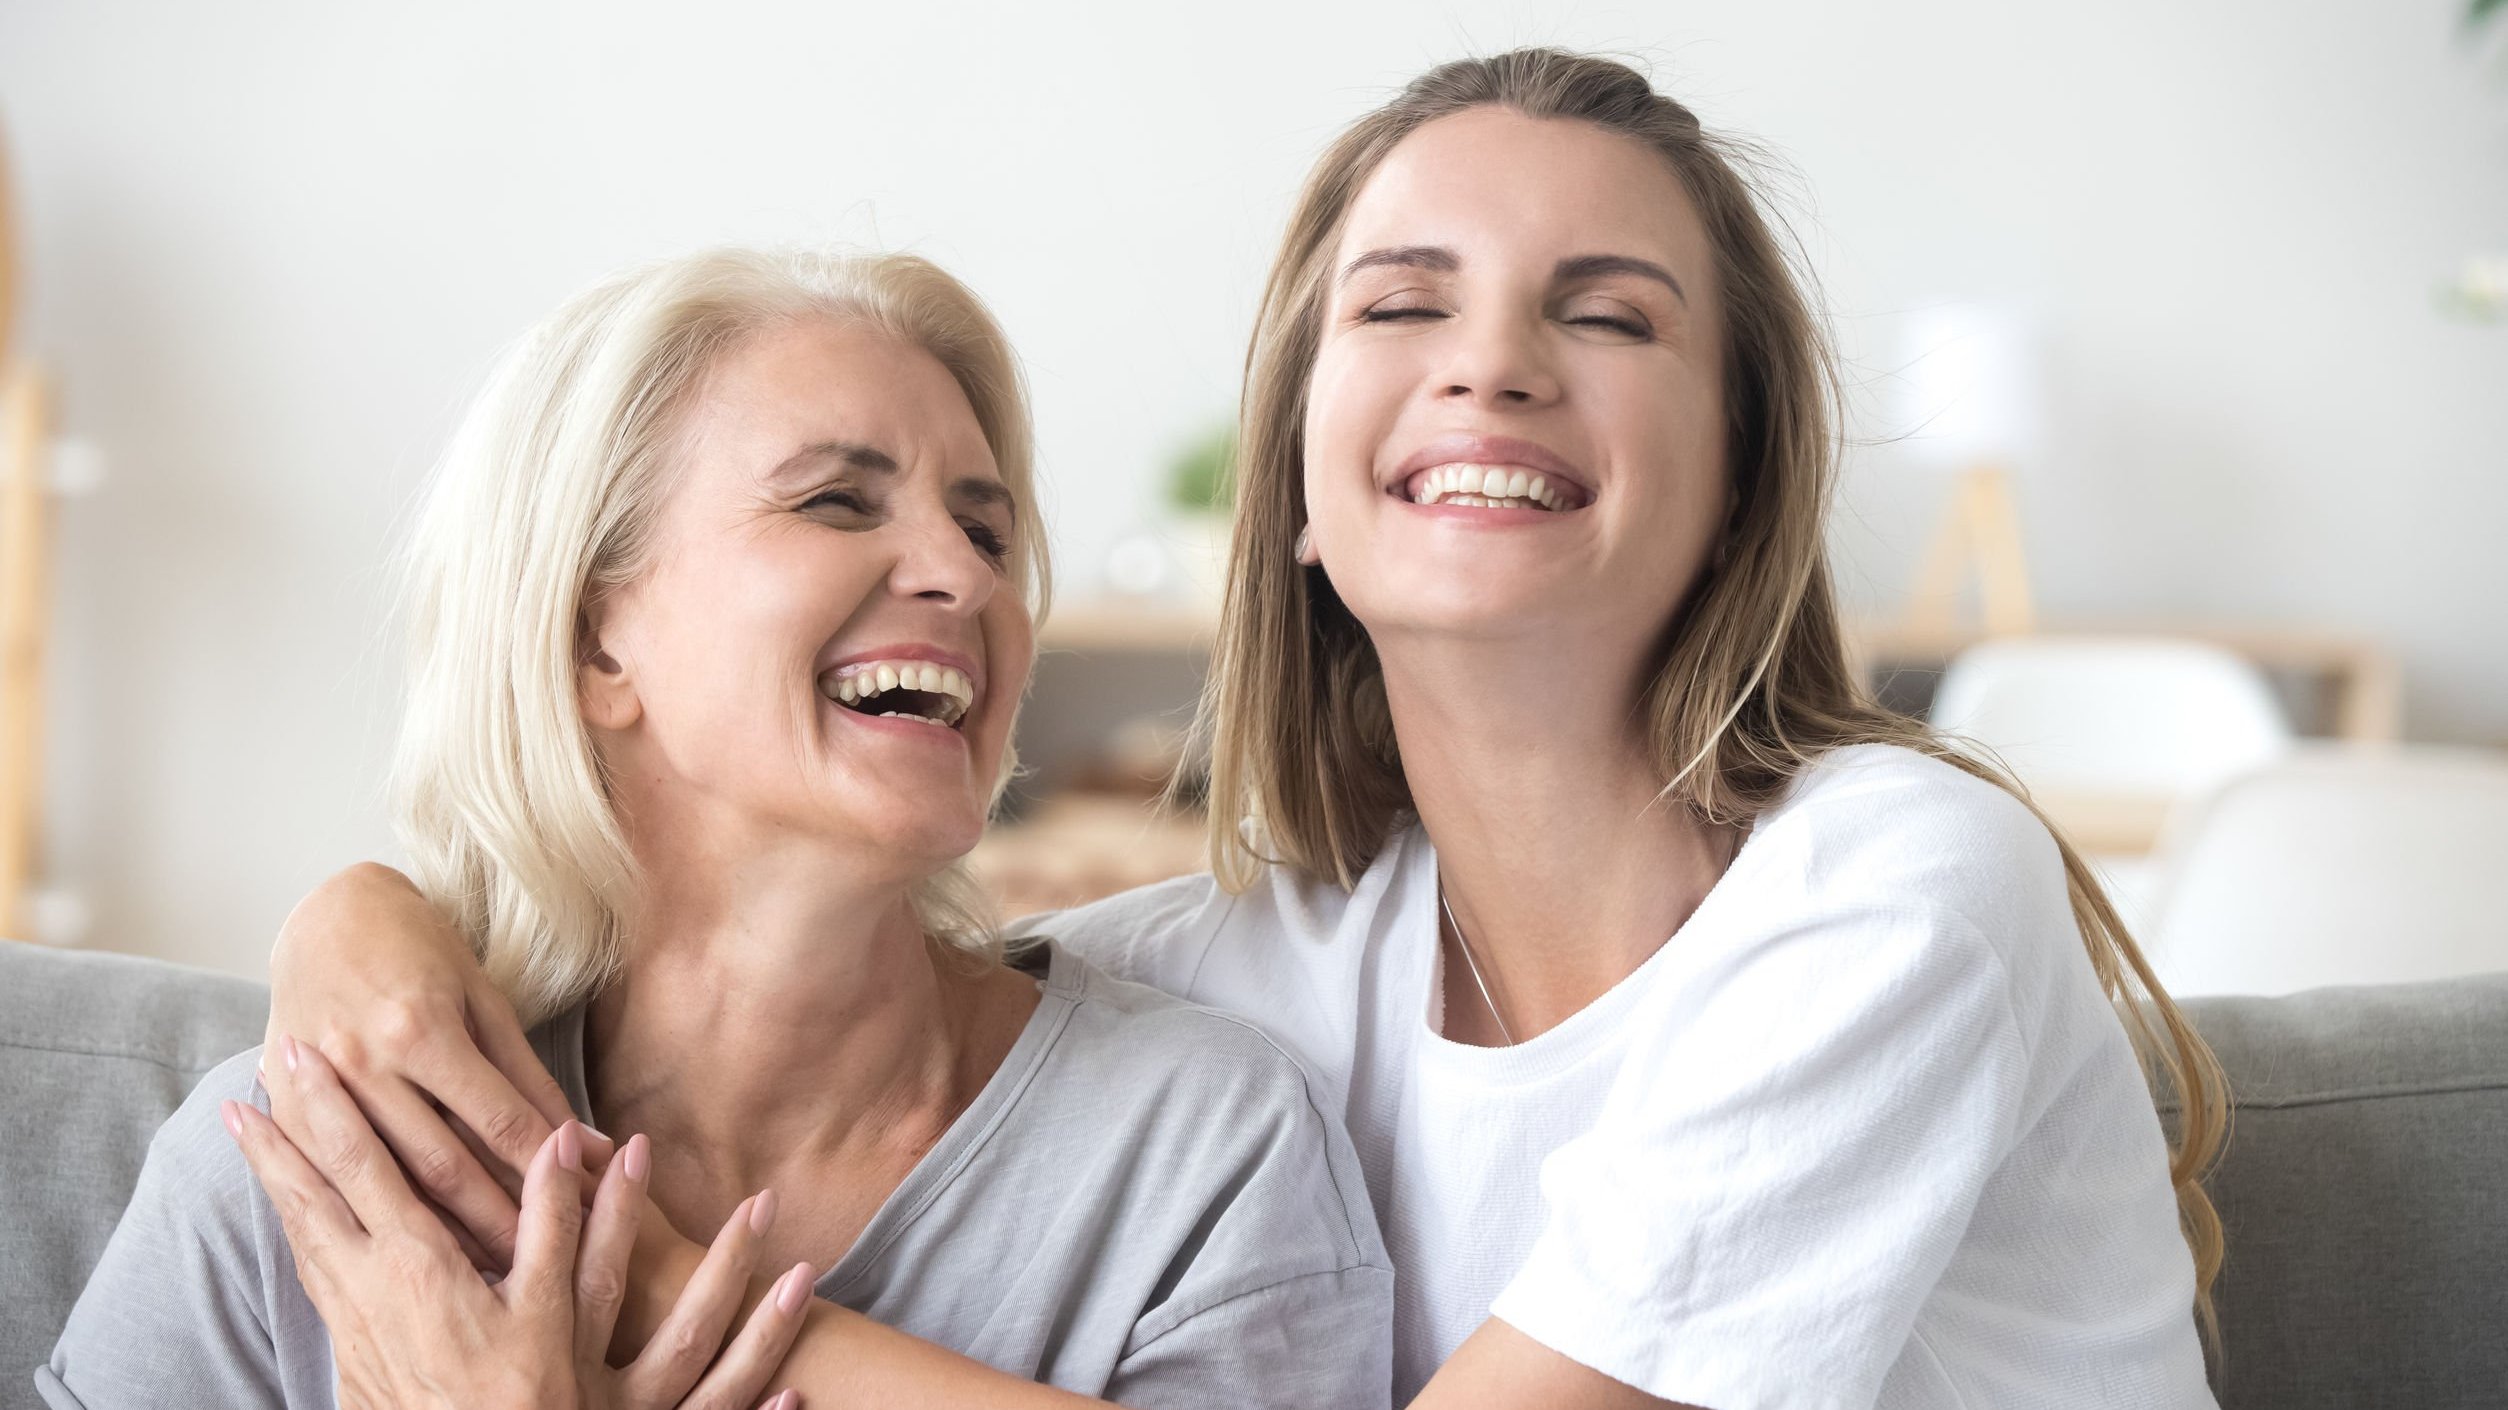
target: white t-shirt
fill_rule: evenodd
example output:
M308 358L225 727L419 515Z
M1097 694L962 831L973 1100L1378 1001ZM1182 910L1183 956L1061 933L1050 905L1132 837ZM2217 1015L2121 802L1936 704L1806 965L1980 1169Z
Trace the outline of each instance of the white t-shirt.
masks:
M1834 752L1795 781L1690 920L1632 975L1560 1026L1512 1048L1474 1048L1442 1038L1434 853L1416 826L1395 837L1351 891L1283 868L1234 898L1201 875L1025 922L1118 973L1258 1020L1300 1055L1338 1098L1396 1269L1396 1401L1404 1403L1490 1314L1583 1364L1662 1398L1724 1410L1854 1407L2210 1407L2163 1134L2123 1028L2099 989L2072 917L2055 844L2026 808L1998 788L1903 748L1868 746Z

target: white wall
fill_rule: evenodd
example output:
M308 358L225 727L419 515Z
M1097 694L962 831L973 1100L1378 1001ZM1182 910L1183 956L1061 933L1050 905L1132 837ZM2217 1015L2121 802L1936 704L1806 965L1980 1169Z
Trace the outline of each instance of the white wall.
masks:
M2508 573L2492 544L2508 518L2508 335L2437 318L2430 291L2472 249L2508 245L2508 81L2457 40L2455 1L2111 0L2095 5L1789 3L1151 6L854 6L795 0L724 3L139 4L17 0L0 8L0 106L15 153L33 283L26 338L60 372L67 426L111 457L110 487L62 514L51 838L55 874L92 902L98 942L252 972L292 897L335 864L388 847L376 786L393 722L394 645L380 637L381 559L438 438L498 343L614 265L719 240L868 241L924 250L990 295L1029 358L1069 581L1084 588L1100 549L1139 517L1167 451L1228 408L1257 279L1296 180L1331 131L1414 70L1461 52L1549 41L1639 53L1713 122L1758 134L1791 157L1813 197L1804 214L1850 349L1882 371L1893 314L1944 296L2020 302L2040 314L2060 377L2045 454L2022 487L2043 598L2056 612L2155 613L2340 626L2392 640L2410 667L2410 726L2433 738L2508 739ZM1840 537L1850 591L1877 603L1896 591L1932 503L1885 449L1855 477Z

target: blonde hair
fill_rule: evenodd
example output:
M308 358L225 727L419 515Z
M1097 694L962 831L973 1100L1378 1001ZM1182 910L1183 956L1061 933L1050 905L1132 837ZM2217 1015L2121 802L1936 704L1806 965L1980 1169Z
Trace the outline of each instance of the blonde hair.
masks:
M963 390L1019 511L1010 571L1034 611L1042 612L1050 578L1036 517L1031 426L1022 378L1006 338L977 296L923 258L721 249L634 269L574 299L509 349L470 409L442 461L408 553L406 599L414 651L394 774L398 820L418 888L456 923L527 1025L591 995L618 965L636 870L578 704L585 604L643 571L653 523L679 462L684 415L723 356L763 330L815 319L866 326L930 352ZM917 889L917 913L934 936L981 955L999 952L974 886L954 866Z
M1743 175L1754 159L1623 64L1548 48L1442 64L1345 130L1319 161L1300 197L1265 288L1247 360L1231 571L1199 728L1210 750L1210 862L1225 885L1242 890L1266 866L1282 863L1350 886L1412 809L1372 642L1325 577L1296 563L1293 546L1303 523L1303 428L1326 279L1347 210L1378 165L1404 137L1432 119L1491 104L1533 117L1584 121L1647 143L1670 165L1703 220L1725 305L1726 452L1735 498L1721 551L1682 607L1641 704L1665 802L1714 825L1747 824L1824 752L1867 742L1910 747L2029 799L2012 779L1915 721L1876 706L1851 669L1826 563L1823 530L1834 470L1840 389L1815 305ZM2072 909L2095 970L2153 1077L2181 1099L2170 1170L2197 1276L2197 1313L2212 1333L2211 1289L2223 1252L2220 1221L2201 1183L2226 1138L2228 1085L2215 1057L2160 985L2087 865L2057 833Z

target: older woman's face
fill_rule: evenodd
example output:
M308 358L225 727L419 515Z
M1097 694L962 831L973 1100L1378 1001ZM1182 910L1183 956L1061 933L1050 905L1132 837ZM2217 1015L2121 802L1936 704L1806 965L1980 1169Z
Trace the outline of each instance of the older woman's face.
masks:
M1354 199L1330 270L1306 420L1305 490L1313 542L1337 592L1381 644L1404 630L1556 645L1586 637L1634 668L1650 650L1704 562L1726 511L1720 314L1711 247L1691 202L1662 158L1635 140L1580 121L1535 119L1490 106L1426 123L1396 146ZM1628 682L1549 681L1544 689L1623 688Z
M666 490L646 571L592 609L596 655L582 672L584 702L634 828L676 830L732 846L858 844L921 874L963 854L979 840L1034 652L1030 618L1009 569L1011 545L1037 528L1022 523L968 400L945 368L926 351L862 326L809 321L760 334L722 359L690 415L683 470Z

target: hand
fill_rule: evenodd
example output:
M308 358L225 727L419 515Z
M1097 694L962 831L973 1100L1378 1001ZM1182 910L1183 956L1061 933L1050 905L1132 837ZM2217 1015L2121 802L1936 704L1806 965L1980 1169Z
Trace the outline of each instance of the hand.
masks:
M367 862L328 879L298 905L282 927L272 958L272 1010L266 1051L275 1051L283 1034L310 1034L400 1165L457 1232L466 1255L483 1270L502 1272L514 1259L520 1175L557 1126L572 1118L566 1098L535 1056L509 1003L486 978L463 938L400 872ZM311 1147L314 1134L283 1084L272 1088L272 1113L298 1146ZM608 1139L585 1130L584 1157L597 1170L611 1154Z
M221 1113L280 1215L301 1282L330 1330L343 1407L473 1407L579 1405L609 1410L686 1405L711 1409L753 1405L798 1332L809 1301L812 1269L800 1264L775 1283L726 1348L723 1340L741 1306L774 1200L765 1192L738 1207L643 1353L616 1369L606 1359L639 1224L646 1218L650 1151L640 1136L603 1173L588 1215L581 1203L582 1127L561 1123L527 1164L512 1274L492 1287L467 1264L455 1240L402 1178L385 1146L317 1051L284 1036L265 1064L265 1084L290 1090L315 1141L302 1150L274 1123L247 1104L227 1102ZM767 1403L774 1410L795 1410L799 1398L789 1389Z

